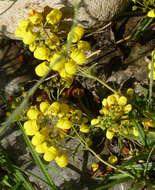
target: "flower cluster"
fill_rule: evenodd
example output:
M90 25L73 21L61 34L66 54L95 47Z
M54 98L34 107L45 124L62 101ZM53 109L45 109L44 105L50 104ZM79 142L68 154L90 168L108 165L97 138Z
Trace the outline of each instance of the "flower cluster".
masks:
M27 135L32 136L32 140L31 141L37 153L44 154L43 156L44 160L48 161L49 162L53 160L55 160L57 164L61 167L65 167L68 163L68 158L66 153L62 147L61 149L61 144L64 140L65 136L71 131L73 126L79 126L79 131L83 133L87 133L91 130L90 129L87 124L88 120L79 109L75 109L68 105L64 103L54 102L50 104L46 101L40 103L39 107L35 106L31 106L29 110L27 112L27 116L28 120L24 123L24 128ZM90 142L87 143L90 144Z
M46 18L44 18L42 13L39 13L33 10L30 11L29 17L27 20L23 20L18 24L18 28L16 29L15 34L18 37L22 37L24 44L29 45L30 52L31 50L35 58L44 61L38 65L35 69L36 74L40 77L44 76L50 69L50 68L55 71L58 72L61 77L66 80L72 82L78 66L85 63L86 59L85 51L90 50L90 44L86 41L81 40L84 34L84 30L81 26L77 26L71 31L66 35L66 40L61 34L61 26L60 28L62 17L62 12L57 9L53 9L50 13L46 15ZM68 41L72 41L72 45L69 49L67 45Z
M91 120L91 125L96 126L94 127L99 127L103 130L106 130L106 136L108 139L112 139L116 132L117 133L122 133L127 135L129 133L129 129L132 125L132 121L131 123L128 118L129 114L132 110L132 106L129 102L132 100L134 93L133 89L129 88L127 91L126 96L119 94L114 94L110 95L106 98L103 99L102 104L102 109L100 110L100 114L102 114L95 119ZM133 127L133 134L137 136L137 132L135 127Z

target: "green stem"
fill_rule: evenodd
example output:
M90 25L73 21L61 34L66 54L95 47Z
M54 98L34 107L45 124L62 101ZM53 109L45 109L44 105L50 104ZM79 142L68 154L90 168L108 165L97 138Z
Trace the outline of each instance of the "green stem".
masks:
M117 91L116 91L107 84L95 76L94 76L90 74L86 71L80 68L79 67L79 71L82 73L83 73L84 76L88 78L93 79L97 81L107 88L108 89L114 93L118 94L117 93Z

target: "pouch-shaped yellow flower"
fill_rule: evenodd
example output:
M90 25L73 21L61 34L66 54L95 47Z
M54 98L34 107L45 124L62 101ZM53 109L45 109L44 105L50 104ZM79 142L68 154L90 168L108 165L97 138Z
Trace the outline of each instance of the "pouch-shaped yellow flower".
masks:
M48 149L49 148L47 142L44 142L40 144L35 147L36 152L42 154L40 153L45 153Z
M43 142L46 138L44 135L39 132L37 132L33 137L31 141L34 146L36 146L42 143L43 143Z
M109 129L107 129L106 134L107 139L111 140L113 138L114 134L114 132Z
M82 124L80 127L80 131L83 133L89 133L90 132L90 128L85 124Z
M127 98L125 96L121 96L118 101L118 104L121 106L125 106L127 103Z
M53 146L52 146L48 148L46 152L45 152L43 157L44 159L45 160L49 162L55 159L58 154L58 150Z
M71 54L71 58L77 63L80 64L84 64L84 63L86 60L86 55L81 51L77 49L73 50Z
M24 128L26 132L27 135L32 136L34 135L39 131L40 127L37 123L37 120L29 120L24 123Z
M56 127L62 129L63 130L67 130L71 128L72 126L72 122L66 119L59 119L58 123L57 123Z
M45 102L41 102L39 106L41 112L44 113L46 112L50 105L47 101L43 101Z
M133 127L133 132L134 136L139 136L139 133L137 129L135 128L137 127Z
M41 45L37 46L37 47L34 52L34 57L40 60L47 60L49 58L50 54L50 49L48 48L44 45Z
M148 18L149 17L155 18L155 9L151 9L147 14Z
M111 164L116 164L118 162L118 158L114 155L112 155L108 158L108 162Z
M35 42L34 42L29 45L29 49L31 52L35 52L33 51L35 50L37 46Z
M44 76L48 71L49 70L48 61L47 63L46 61L38 65L35 69L35 73L40 77Z
M91 46L90 45L87 41L80 40L79 42L78 40L77 47L78 45L78 49L83 50L90 50Z
M79 26L75 26L77 27L74 27L72 31L68 33L67 40L70 40L71 36L72 33L72 42L75 43L80 40L83 36L84 35L84 31L83 27Z
M66 63L65 64L65 69L68 74L73 75L77 72L77 66L75 62L71 60Z
M40 111L34 108L30 108L27 113L27 117L32 120L35 119L37 119L40 114Z
M56 162L59 167L66 167L68 164L68 158L65 152L61 152L61 155L59 152L59 154L55 159Z
M65 67L65 61L66 61L64 57L62 57L62 55L58 53L55 53L50 60L50 65L54 71L60 71L61 69Z
M25 32L23 38L23 43L27 45L29 45L35 42L36 38L37 38L37 34L35 32L29 31L27 32Z
M47 22L51 24L58 24L60 21L62 17L62 12L61 11L57 9L53 9L46 17Z

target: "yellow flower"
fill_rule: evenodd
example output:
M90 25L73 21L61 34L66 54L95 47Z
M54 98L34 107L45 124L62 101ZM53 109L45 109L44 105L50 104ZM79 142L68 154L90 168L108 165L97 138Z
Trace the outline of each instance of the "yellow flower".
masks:
M29 45L35 42L36 38L37 38L37 34L35 32L29 31L27 33L26 31L23 37L23 43L27 45Z
M134 89L130 88L128 88L126 92L127 95L129 96L133 96L134 94Z
M55 159L56 162L59 167L66 167L68 164L68 158L65 152L63 152L59 153L59 154Z
M37 76L41 77L45 75L49 70L48 62L46 61L40 64L35 68L35 72L37 75Z
M45 152L43 157L45 161L48 161L49 162L55 159L58 154L58 150L53 146L52 146L48 148L46 152Z
M95 125L99 124L100 120L99 122L99 119L92 119L91 121L91 125Z
M49 38L45 39L45 43L50 49L52 49L52 50L56 48L60 45L60 41L59 38L55 34L51 34L49 37ZM50 39L49 39L50 38Z
M107 97L107 102L109 107L110 106L116 104L117 101L114 95L111 95Z
M29 45L29 49L31 52L35 52L33 51L35 50L37 45L36 44L35 42L34 42Z
M39 106L40 108L40 110L43 114L46 110L47 112L48 107L49 109L50 104L46 101L42 102L41 102Z
M58 24L60 21L62 17L62 12L61 11L57 9L53 9L46 17L47 22L51 24Z
M32 120L35 119L37 119L40 114L40 113L37 109L31 108L30 108L27 113L27 117Z
M125 96L121 96L118 101L118 104L121 106L125 106L127 103L127 98Z
M90 50L91 46L90 45L87 41L80 40L79 42L78 40L77 46L78 44L78 49L83 50Z
M118 162L118 158L114 155L112 155L108 158L108 162L111 164L116 164Z
M75 28L70 32L68 34L67 40L69 40L71 36L72 33L72 42L75 43L81 39L83 37L84 33L84 29L80 26L75 26L77 27L73 27Z
M81 51L77 49L73 50L71 54L71 58L77 63L80 64L84 64L84 63L86 60L86 55Z
M93 163L91 167L92 167L93 172L94 172L99 168L99 164L97 163Z
M41 13L35 12L33 13L35 14L31 14L33 15L29 17L29 19L34 25L41 24L43 20L43 17ZM31 11L33 11L32 9Z
M42 143L44 142L42 141L44 141L46 137L42 134L39 132L37 132L33 137L31 141L34 146L36 146Z
M144 119L142 122L143 126L146 127L155 127L155 122L151 120L148 119Z
M106 98L104 98L102 102L103 107L104 106L108 106L108 103Z
M67 113L69 112L69 106L67 104L63 103L61 105L60 103L60 108L61 112L66 114Z
M15 36L18 37L24 37L25 36L25 32L26 34L27 32L32 30L33 25L32 24L29 20L21 20L18 25L18 27L15 32Z
M68 74L73 75L77 72L77 66L75 62L70 60L70 62L69 60L66 64L65 62L65 69Z
M49 48L48 48L44 45L41 45L37 46L37 47L34 52L34 57L40 60L44 60L48 59L50 55L50 51Z
M24 123L24 128L27 135L32 136L34 135L39 131L40 127L37 123L37 120L29 120Z
M63 130L67 130L71 128L72 126L72 122L66 119L60 119L57 124L56 127L62 129Z
M21 28L17 28L15 31L15 36L20 38L24 36L25 32L25 30Z
M48 109L47 112L48 113L58 114L58 113L60 110L60 103L56 101L52 103Z
M148 18L149 17L155 18L155 9L151 9L147 14Z
M133 132L134 136L139 136L139 132L137 131L136 127L133 127Z
M65 67L65 61L66 61L64 57L62 57L62 55L58 53L55 53L50 60L50 65L54 71L60 71L61 69Z
M90 128L85 124L82 124L80 127L80 131L83 133L89 133L90 132Z
M26 20L22 20L18 23L18 27L21 28L22 28L26 30L33 28L32 27L32 25L28 19Z
M74 75L70 75L70 74L66 72L65 68L61 69L61 71L60 69L59 74L61 77L62 78L67 81L70 81L72 83L74 77L72 76Z
M114 134L114 132L109 129L107 129L106 134L107 139L111 139L110 140L113 138Z
M42 154L40 153L44 153L48 150L48 146L47 142L44 142L40 144L35 147L36 152Z
M132 109L132 105L131 104L127 104L124 108L124 112L125 114L129 113Z

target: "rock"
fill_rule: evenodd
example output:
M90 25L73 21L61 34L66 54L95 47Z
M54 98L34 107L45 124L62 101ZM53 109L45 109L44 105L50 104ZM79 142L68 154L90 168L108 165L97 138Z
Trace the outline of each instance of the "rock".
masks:
M38 11L43 11L45 7L54 8L64 8L68 15L71 13L73 16L73 6L76 1L71 0L40 0L36 1L30 0L23 0L21 1L17 0L9 1L11 0L6 0L4 1L0 1L0 36L4 35L9 37L14 38L14 32L20 20L25 19L27 18L29 10L34 9ZM112 18L122 11L125 7L129 1L129 0L96 0L77 0L80 4L79 9L78 22L86 28L90 29L91 28L105 24L112 20Z

